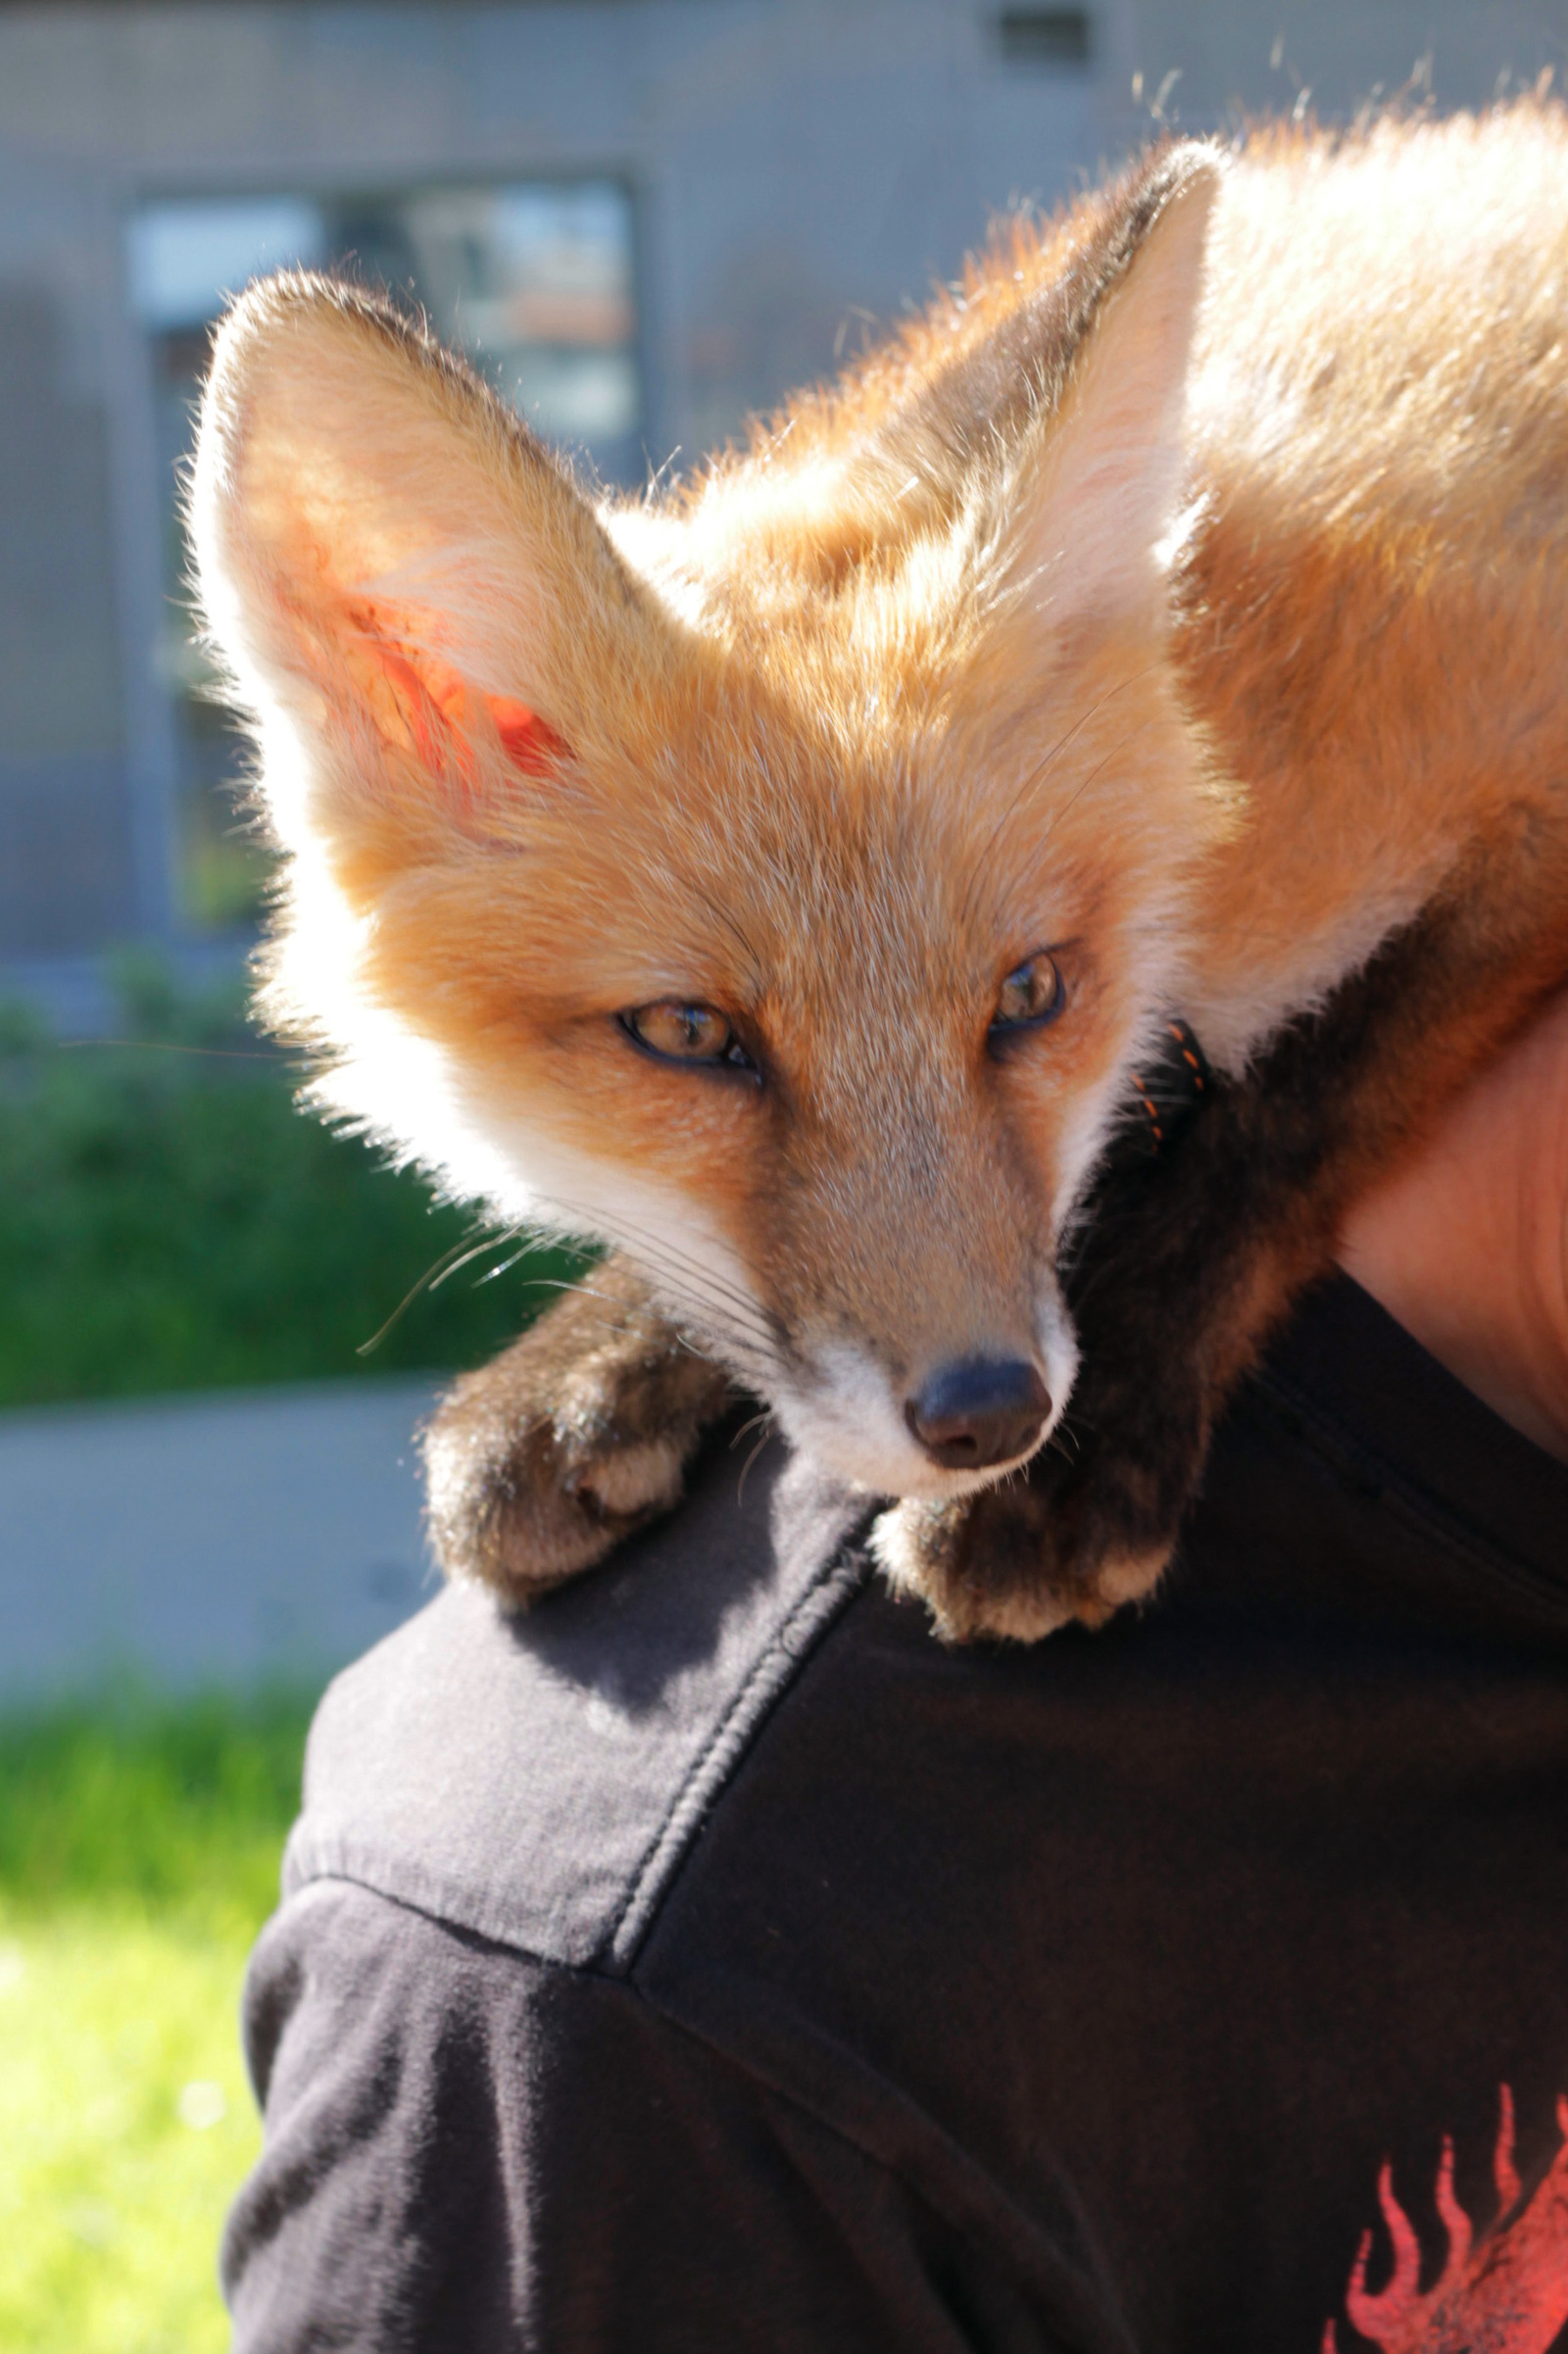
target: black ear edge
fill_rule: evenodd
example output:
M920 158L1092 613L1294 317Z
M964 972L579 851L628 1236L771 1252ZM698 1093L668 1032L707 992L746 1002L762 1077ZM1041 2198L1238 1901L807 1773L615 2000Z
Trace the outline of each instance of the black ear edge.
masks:
M1000 449L1020 447L1041 422L1058 415L1112 299L1121 291L1160 219L1201 180L1212 179L1215 191L1230 167L1230 151L1218 139L1167 142L1130 167L1117 182L1040 229L1019 220L996 224L989 243L967 266L965 283L972 298L996 272L1010 275L1052 260L1048 276L976 346L963 350L926 374L866 438L861 463L888 477L920 469L922 441L949 449L953 470L967 472L969 454L988 440ZM951 298L939 296L922 332L938 330ZM1074 241L1064 252L1059 241L1069 233Z

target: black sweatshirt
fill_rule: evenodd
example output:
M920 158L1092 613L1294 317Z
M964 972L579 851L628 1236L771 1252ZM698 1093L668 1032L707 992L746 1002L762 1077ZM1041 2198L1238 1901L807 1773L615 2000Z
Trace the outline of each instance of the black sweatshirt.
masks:
M258 1944L245 1998L250 2064L266 2113L266 2152L231 2214L223 2261L239 2354L333 2348L681 2354L1545 2354L1568 2338L1568 1474L1489 1413L1344 1278L1317 1292L1229 1417L1174 1573L1152 1606L1033 1647L945 1649L868 1569L858 1508L760 1462L738 1498L738 1456L716 1447L682 1513L598 1573L510 1623L476 1593L449 1592L333 1685L316 1722L282 1906Z

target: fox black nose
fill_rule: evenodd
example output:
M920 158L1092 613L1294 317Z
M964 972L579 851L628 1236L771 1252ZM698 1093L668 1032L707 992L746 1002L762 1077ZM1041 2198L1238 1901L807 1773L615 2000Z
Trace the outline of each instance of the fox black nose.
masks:
M1034 1447L1051 1412L1051 1398L1033 1362L970 1357L939 1368L905 1405L906 1422L928 1455L944 1468L975 1470L1019 1458Z

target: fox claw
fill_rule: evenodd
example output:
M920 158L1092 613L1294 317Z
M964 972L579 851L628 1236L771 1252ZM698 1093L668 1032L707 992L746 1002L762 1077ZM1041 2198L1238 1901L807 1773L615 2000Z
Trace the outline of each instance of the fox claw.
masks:
M1113 1462L1103 1462L1086 1478L1082 1468L1056 1473L1053 1459L1036 1460L1022 1478L945 1504L906 1499L881 1516L872 1532L872 1548L894 1588L925 1600L942 1639L957 1643L989 1638L1032 1643L1074 1621L1093 1628L1152 1592L1169 1560L1176 1539L1117 1508L1126 1502Z
M484 1583L517 1605L599 1562L631 1535L672 1508L682 1496L688 1463L732 1395L724 1373L690 1350L660 1315L641 1281L619 1261L611 1258L494 1362L460 1380L444 1398L423 1436L429 1537L438 1561L450 1579Z

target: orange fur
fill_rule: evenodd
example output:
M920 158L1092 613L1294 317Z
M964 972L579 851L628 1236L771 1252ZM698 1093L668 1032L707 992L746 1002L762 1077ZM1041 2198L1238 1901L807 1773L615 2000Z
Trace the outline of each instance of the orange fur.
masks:
M641 1258L677 1316L773 1398L798 1436L871 1488L948 1497L977 1484L921 1458L901 1402L933 1366L971 1354L1034 1357L1061 1411L1076 1359L1054 1267L1130 1073L1167 1009L1180 1009L1231 1074L1475 864L1531 832L1556 894L1558 948L1532 947L1519 1004L1568 971L1568 699L1562 687L1568 467L1568 135L1559 110L1529 103L1477 122L1261 132L1238 154L1171 149L1041 232L1012 228L922 320L681 488L598 511L466 370L381 308L318 280L281 277L251 290L224 323L204 411L193 514L209 620L260 734L263 789L288 858L266 1007L328 1058L317 1098L501 1211L616 1240ZM614 1017L663 998L718 1006L758 1054L765 1084L640 1055ZM1004 975L1046 948L1067 982L1062 1019L998 1053L987 1033Z

